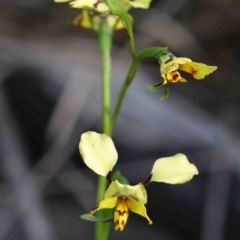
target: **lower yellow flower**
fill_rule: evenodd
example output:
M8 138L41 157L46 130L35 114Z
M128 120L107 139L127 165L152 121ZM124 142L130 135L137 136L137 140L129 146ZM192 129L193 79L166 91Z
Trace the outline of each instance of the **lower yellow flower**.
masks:
M147 219L148 223L152 225L152 222L148 216L146 210L145 205L147 202L147 193L144 185L153 181L174 184L182 184L192 179L194 175L199 174L197 169L194 164L190 164L186 156L182 154L176 154L175 156L162 158L155 161L150 175L144 183L145 184L140 183L134 186L121 184L117 180L112 181L105 193L104 199L100 202L98 207L94 209L89 213L93 214L102 209L110 209L115 208L114 217L114 222L115 230L123 230L127 222L130 211L140 215ZM104 134L99 134L91 131L82 134L79 146L80 153L86 165L95 172L100 175L111 179L111 172L117 161L118 155L113 142L111 138Z
M133 186L128 185L124 185L120 183L116 180L111 183L105 194L105 199L100 202L99 206L91 211L91 215L92 214L101 209L108 209L115 208L114 217L114 222L115 230L123 230L126 224L129 215L129 211L136 213L144 217L148 220L149 224L152 224L152 222L147 215L145 206L143 205L147 203L147 196L146 191L144 187L141 183L137 185Z

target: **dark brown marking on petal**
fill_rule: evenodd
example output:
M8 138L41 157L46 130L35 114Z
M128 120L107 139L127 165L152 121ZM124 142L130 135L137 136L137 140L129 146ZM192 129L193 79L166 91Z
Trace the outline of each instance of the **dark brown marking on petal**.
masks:
M178 76L178 74L174 74L172 78L173 78L174 81L177 80Z
M128 211L123 211L123 212L119 210L116 210L117 213L118 211L119 216L124 216L125 212L127 215Z
M191 71L192 75L196 75L198 71L193 68L191 68Z
M122 220L121 223L122 226L124 227L126 224L124 220Z
M77 21L76 26L80 26L78 27L82 26L83 17L80 17Z
M93 4L93 6L96 10L98 6L98 5L103 2L101 0L97 0L99 1L95 1L97 2Z
M171 62L175 56L172 54L168 54L169 58L168 60L164 62L165 64Z
M119 220L118 220L114 222L114 226L118 226L119 224Z

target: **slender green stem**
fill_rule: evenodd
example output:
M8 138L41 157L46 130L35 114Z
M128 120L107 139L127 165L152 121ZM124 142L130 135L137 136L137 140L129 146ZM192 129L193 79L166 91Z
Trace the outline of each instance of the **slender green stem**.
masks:
M102 66L102 130L104 134L111 136L111 121L110 117L111 99L111 91L110 87L111 73L111 57L110 52L111 54L112 40L112 32L105 21L103 20L98 33L99 48L100 48L102 59L101 58ZM95 240L107 240L110 227L110 223L106 223L96 222ZM107 182L106 178L100 176L98 181L97 200L97 205L103 199L106 190ZM108 212L100 211L98 214L99 217L108 217Z
M145 49L136 55L134 52L133 59L133 60L129 68L128 72L126 76L123 84L120 91L117 101L116 105L115 105L113 113L111 117L111 126L113 130L113 128L115 123L122 105L125 95L134 78L136 74L137 68L139 63L145 59L151 57L159 58L159 54L167 51L167 48L161 47L153 47Z
M134 60L133 61L130 66L128 72L126 76L123 84L121 88L120 92L118 96L117 102L114 109L113 113L111 117L111 128L113 129L115 123L121 108L125 95L135 76L139 62L140 61Z

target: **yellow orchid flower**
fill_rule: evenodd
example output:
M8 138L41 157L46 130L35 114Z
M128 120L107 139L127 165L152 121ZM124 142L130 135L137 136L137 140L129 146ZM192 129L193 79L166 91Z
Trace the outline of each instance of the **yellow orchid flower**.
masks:
M191 59L182 57L177 57L172 54L173 53L167 52L169 53L163 54L161 55L159 60L160 66L160 73L163 79L163 81L148 87L152 91L156 91L156 90L169 82L171 83L184 82L188 82L183 78L182 78L180 73L179 72L179 71L183 71L191 74L195 79L199 80L203 79L208 75L215 71L218 68L215 66L209 66L205 64L201 63L193 62Z
M112 181L110 185L106 191L104 200L100 202L98 207L94 209L90 212L92 214L99 210L104 209L115 208L114 215L114 222L115 230L123 230L126 224L129 214L129 210L142 216L146 218L149 224L152 224L152 222L147 215L145 206L143 205L147 203L147 194L144 186L140 183L134 186L127 185L123 185L116 180Z
M85 9L86 10L95 12L100 13L110 13L110 9L107 3L103 0L74 0L76 1L68 0L54 0L54 2L59 3L71 2L68 4L73 8Z
M182 78L180 74L177 70L184 71L193 75L194 78L198 80L204 79L204 77L215 71L218 68L215 66L209 66L205 64L201 63L193 62L191 59L187 58L180 57L178 58L176 57L172 54L165 54L160 57L161 66L160 69L161 76L164 78L164 84L168 83L167 82L167 81L175 83L179 81L182 82L186 82L186 80Z
M100 202L98 207L94 209L89 213L93 214L100 209L108 209L115 208L114 215L114 222L115 230L123 230L126 224L129 214L129 210L146 218L149 224L153 224L148 216L146 210L145 205L147 202L147 194L144 185L152 181L161 182L172 184L182 184L192 179L194 175L199 174L197 169L194 164L190 164L186 156L182 154L176 154L175 156L162 158L155 161L150 175L145 183L140 183L134 186L121 184L117 180L112 181L105 193L104 199ZM80 153L86 165L96 173L109 179L111 172L117 161L118 155L113 142L111 138L104 134L100 134L95 132L90 131L82 134L79 145Z
M76 1L68 0L53 0L57 3L70 2L69 4L72 8L76 8L83 9L99 13L110 13L111 11L110 7L109 6L105 0L74 0ZM149 6L151 2L151 0L117 0L124 8L127 12L131 7L138 8L142 8L146 9L150 7Z
M76 16L73 21L73 25L78 27L82 27L88 29L99 30L100 25L103 17L104 18L105 18L108 25L110 29L114 30L118 30L123 29L125 28L121 21L120 20L116 15L111 14L105 15L105 16L93 13L91 13L85 10L83 10L82 13ZM132 19L131 15L130 18Z

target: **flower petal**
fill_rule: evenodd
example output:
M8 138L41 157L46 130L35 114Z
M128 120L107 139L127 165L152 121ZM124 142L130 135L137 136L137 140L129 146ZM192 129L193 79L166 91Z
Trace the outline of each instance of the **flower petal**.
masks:
M98 207L91 210L90 213L93 214L97 211L101 210L102 209L109 209L113 208L117 205L118 199L118 197L114 197L112 198L108 198L101 201L100 202Z
M192 74L195 79L202 79L206 76L215 71L218 68L215 66L209 66L205 64L201 63L191 62L190 62L183 64L179 65L179 70L181 70L189 73Z
M120 19L115 15L111 15L113 14L109 15L106 18L108 25L111 29L115 30L124 29L125 27L122 23Z
M123 7L127 12L131 7L138 8L148 9L150 5L151 1L152 0L118 0L118 1Z
M152 0L132 0L130 1L129 1L131 6L135 8L139 8L148 9L150 5L151 1Z
M54 0L54 2L59 3L69 2L73 0Z
M194 175L198 175L198 171L195 165L189 163L188 159L187 158L184 154L176 154L176 155L159 159L155 161L151 174L152 174L151 179L150 181L163 182L171 184L181 184L186 182L192 179Z
M148 220L149 224L152 224L152 222L148 216L146 210L146 209L143 203L136 201L134 198L128 197L127 201L126 199L126 204L129 209L129 210L142 216Z
M108 13L110 12L110 8L109 8L108 4L107 4L102 0L87 0L89 1L83 0L75 0L77 1L72 1L70 4L72 8L77 8L84 9L95 12L102 13Z
M134 186L129 185L125 185L120 183L116 180L112 182L106 191L105 196L105 198L109 198L118 196L119 197L131 197L140 202L144 204L147 202L147 195L146 190L142 183L140 183Z
M165 79L164 80L166 80L165 75L170 72L176 71L179 67L178 63L171 61L170 62L161 64L160 69L161 76ZM164 82L165 85L165 81Z
M192 60L188 58L178 57L179 58L175 58L171 61L176 63L179 64L184 64L190 62L192 62Z
M88 29L94 29L93 24L92 26L92 22L90 18L92 16L90 16L88 11L84 10L83 9L82 13L76 16L73 21L73 25L78 27L82 27Z
M118 230L122 231L126 225L129 214L128 208L126 204L127 199L123 198L119 198L118 200L114 214L114 224L115 230Z
M171 53L169 52L166 54L162 54L159 59L159 62L161 66L160 69L161 75L163 76L168 73L174 71L175 71L179 68L179 64L184 64L188 62L191 62L191 59L185 58L181 58L183 57L178 58Z
M166 74L166 78L169 82L176 83L180 81L181 80L181 76L178 71L172 71L174 72L170 72Z
M95 132L90 131L83 134L82 134L79 145L79 150L85 164L91 169L98 174L102 176L106 177L108 173L113 170L112 169L117 161L118 155L113 142L111 138L108 136L104 134L100 134Z

